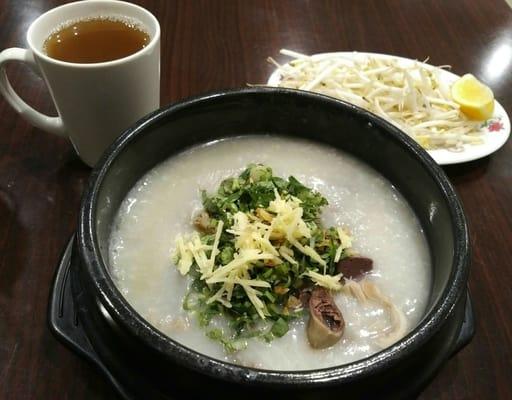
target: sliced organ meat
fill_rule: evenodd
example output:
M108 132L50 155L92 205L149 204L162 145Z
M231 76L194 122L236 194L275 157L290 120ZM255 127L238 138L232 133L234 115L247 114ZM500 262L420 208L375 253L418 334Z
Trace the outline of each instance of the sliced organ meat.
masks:
M373 260L365 257L353 256L340 260L337 265L337 269L338 273L342 273L344 278L358 281L358 280L362 279L365 275L373 269Z
M215 233L215 226L212 225L212 221L208 213L204 211L202 211L193 219L193 223L195 227L199 232L206 233Z
M336 305L333 298L325 288L317 287L312 290L309 302L310 317L308 322L307 333L309 342L312 347L318 349L329 347L333 345L339 341L343 335L345 324L342 314Z

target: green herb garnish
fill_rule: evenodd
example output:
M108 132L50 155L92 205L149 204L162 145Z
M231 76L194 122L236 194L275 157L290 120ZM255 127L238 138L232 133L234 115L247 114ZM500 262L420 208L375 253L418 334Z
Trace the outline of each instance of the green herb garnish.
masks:
M322 207L328 204L326 199L319 193L305 186L292 176L287 180L273 175L272 169L266 166L251 164L237 177L225 179L213 195L202 190L202 200L204 211L193 221L198 232L188 238L178 237L175 261L181 273L190 275L193 280L183 304L184 309L196 315L201 326L207 328L215 317L225 318L229 323L226 329L206 329L207 336L222 343L227 352L239 351L246 346L248 338L257 337L269 341L283 336L289 331L289 323L302 315L302 305L299 299L301 290L314 284L336 290L341 287L336 270L336 262L347 255L351 239L339 228L323 228L319 220Z

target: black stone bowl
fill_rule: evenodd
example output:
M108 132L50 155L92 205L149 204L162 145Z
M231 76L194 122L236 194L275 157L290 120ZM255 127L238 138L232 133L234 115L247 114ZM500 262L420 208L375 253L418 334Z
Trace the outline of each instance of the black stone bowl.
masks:
M292 395L296 398L329 398L335 395L341 398L409 398L416 395L433 376L443 362L469 341L474 331L466 287L470 256L468 232L461 204L442 169L416 143L394 126L374 115L352 105L323 96L299 91L269 88L259 88L206 95L166 107L147 116L125 132L109 149L92 173L81 207L78 232L73 253L66 252L56 279L50 306L50 325L55 334L67 344L96 363L125 398L221 398L275 398ZM132 186L149 170L166 159L192 146L225 137L266 134L310 139L348 152L373 167L395 185L415 211L425 232L431 251L433 280L429 304L422 321L403 339L373 356L352 363L319 370L299 371L276 371L252 369L215 360L183 346L156 330L131 307L116 287L109 273L108 260L108 240L112 223L121 202ZM70 310L77 309L77 319Z

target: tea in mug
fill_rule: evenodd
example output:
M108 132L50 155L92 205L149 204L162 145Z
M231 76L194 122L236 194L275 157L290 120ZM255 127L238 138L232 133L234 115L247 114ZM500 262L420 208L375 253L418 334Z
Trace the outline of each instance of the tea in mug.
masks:
M98 17L80 20L67 24L50 35L45 41L43 47L44 52L50 57L59 60L74 63L97 63L110 61L126 57L144 48L150 41L149 34L143 30L141 26L132 21L109 17Z

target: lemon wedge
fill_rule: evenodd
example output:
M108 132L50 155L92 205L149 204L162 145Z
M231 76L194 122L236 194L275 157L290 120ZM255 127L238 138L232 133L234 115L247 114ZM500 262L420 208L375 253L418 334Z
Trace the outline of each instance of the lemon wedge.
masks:
M454 83L451 88L451 92L452 98L456 103L460 105L460 110L469 118L477 120L485 120L492 117L494 109L494 96L492 90L481 82L471 74L465 74Z

